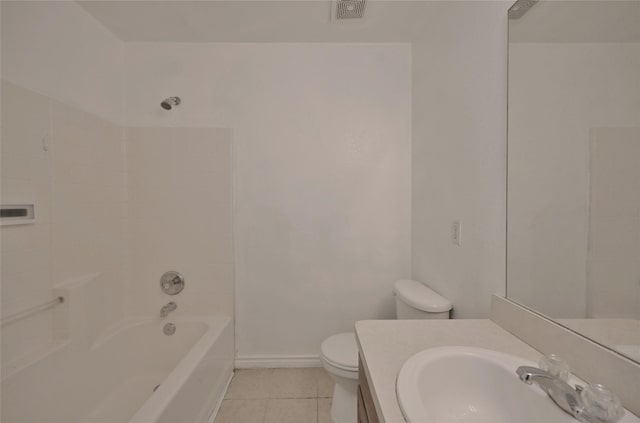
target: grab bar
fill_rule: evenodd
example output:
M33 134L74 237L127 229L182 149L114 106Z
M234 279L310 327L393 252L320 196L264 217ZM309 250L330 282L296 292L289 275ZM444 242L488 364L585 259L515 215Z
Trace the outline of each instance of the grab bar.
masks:
M4 326L11 323L37 313L53 307L58 304L64 302L64 298L60 296L42 303L33 306L29 308L9 315L2 318L0 326Z

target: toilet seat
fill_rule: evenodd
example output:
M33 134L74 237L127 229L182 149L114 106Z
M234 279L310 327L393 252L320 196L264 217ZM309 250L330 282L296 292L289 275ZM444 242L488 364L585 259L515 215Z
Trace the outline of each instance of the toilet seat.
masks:
M354 332L347 332L334 335L324 340L321 346L321 356L329 365L348 372L358 372L358 349Z

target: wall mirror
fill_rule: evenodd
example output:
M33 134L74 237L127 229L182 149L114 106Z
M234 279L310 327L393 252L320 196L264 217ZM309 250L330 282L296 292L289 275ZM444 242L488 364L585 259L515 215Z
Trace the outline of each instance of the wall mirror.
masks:
M507 285L508 298L640 363L640 1L550 1L520 0L510 9L509 18Z

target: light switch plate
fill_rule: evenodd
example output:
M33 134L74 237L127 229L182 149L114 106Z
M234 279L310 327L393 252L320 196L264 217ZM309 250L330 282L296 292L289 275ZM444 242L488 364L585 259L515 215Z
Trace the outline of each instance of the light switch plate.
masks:
M454 220L452 223L452 228L451 235L452 243L457 246L461 246L461 221L459 220Z

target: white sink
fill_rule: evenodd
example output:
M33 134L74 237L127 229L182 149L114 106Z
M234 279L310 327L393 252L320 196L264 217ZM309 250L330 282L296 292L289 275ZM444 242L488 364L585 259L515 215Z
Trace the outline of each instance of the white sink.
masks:
M518 357L485 349L466 347L441 347L425 350L416 354L407 360L399 372L396 386L398 402L407 422L414 423L578 423L573 417L563 412L539 387L526 384L520 381L515 371L519 366L538 366L536 364ZM640 423L640 419L627 412L620 423Z

